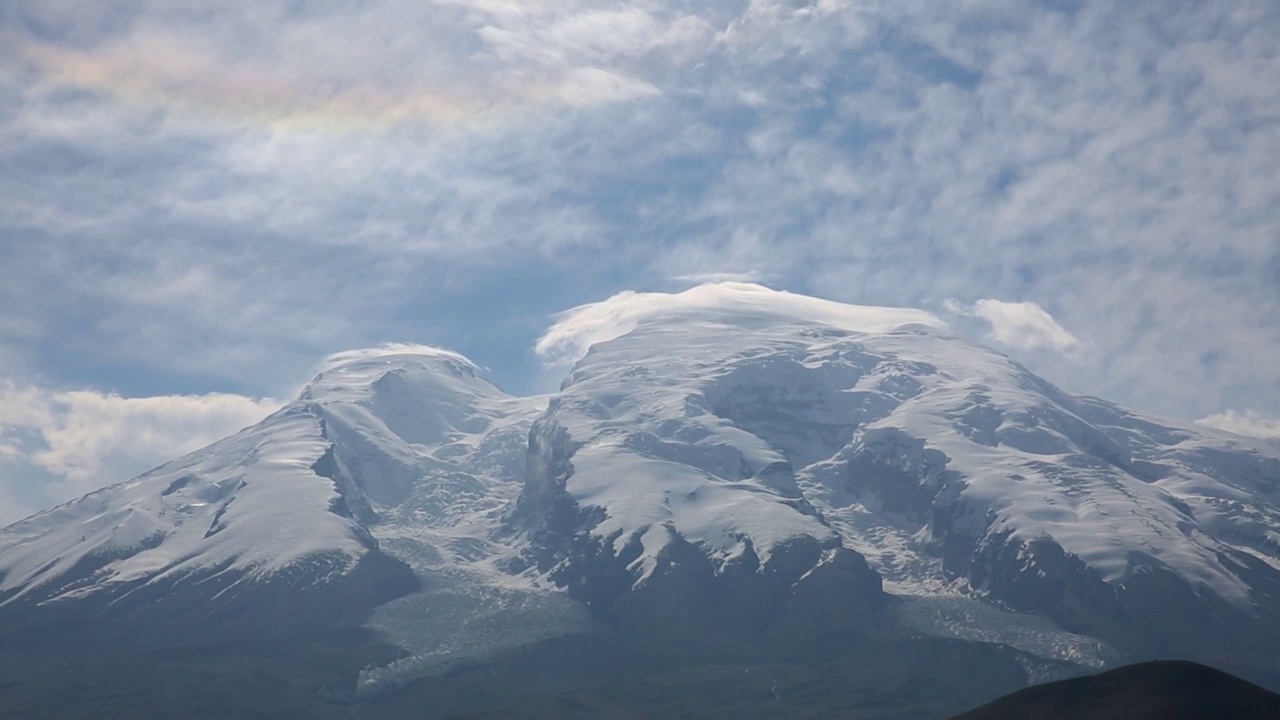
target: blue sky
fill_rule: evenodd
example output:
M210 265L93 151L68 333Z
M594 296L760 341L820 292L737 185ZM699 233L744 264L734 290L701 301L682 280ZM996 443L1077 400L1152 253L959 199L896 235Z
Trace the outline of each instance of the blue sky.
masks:
M467 353L512 391L544 390L551 379L531 349L556 312L626 291L675 291L705 278L736 277L841 301L929 309L1065 387L1188 421L1208 417L1245 433L1278 434L1280 426L1280 20L1276 2L920 2L453 0L402 2L248 3L36 2L0 6L0 522L130 475L254 420L295 390L330 352L395 340L437 344Z

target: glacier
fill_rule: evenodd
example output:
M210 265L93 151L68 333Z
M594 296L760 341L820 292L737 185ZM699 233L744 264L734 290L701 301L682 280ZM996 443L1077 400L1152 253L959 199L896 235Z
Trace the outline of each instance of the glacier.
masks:
M355 694L372 697L462 659L484 658L548 638L604 633L652 653L804 653L830 638L889 632L947 638L1008 650L1036 680L1067 666L1096 667L1131 657L1173 655L1280 668L1280 452L1275 443L1148 415L1057 388L1001 353L967 341L924 311L851 306L740 283L720 283L675 294L624 294L564 316L539 344L539 352L568 368L560 390L544 396L514 397L484 379L480 366L452 351L416 345L388 346L334 355L294 401L252 428L120 485L112 486L0 529L0 644L95 641L141 645L295 633L339 624L369 628L405 651L400 661L366 669Z

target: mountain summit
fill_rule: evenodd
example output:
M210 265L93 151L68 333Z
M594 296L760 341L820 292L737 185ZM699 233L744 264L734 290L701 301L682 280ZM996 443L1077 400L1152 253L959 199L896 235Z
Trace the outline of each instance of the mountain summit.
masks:
M486 657L549 638L596 634L641 652L685 656L807 656L868 638L935 639L1007 657L1030 680L1106 665L1122 658L1171 655L1280 670L1280 449L1263 441L1141 415L1104 401L1063 392L1002 354L964 341L927 312L850 306L736 283L659 296L621 296L564 318L539 348L572 364L558 393L514 398L483 379L478 366L455 352L417 346L393 346L336 355L295 400L254 427L139 477L33 516L0 531L0 645L17 647L100 642L131 648L290 635L332 627L367 627L405 651L403 659L362 673L359 692L377 693L451 659Z

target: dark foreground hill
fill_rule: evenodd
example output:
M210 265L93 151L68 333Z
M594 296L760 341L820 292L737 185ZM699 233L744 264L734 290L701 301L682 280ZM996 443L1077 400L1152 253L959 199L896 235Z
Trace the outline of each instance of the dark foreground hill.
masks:
M952 720L1012 720L1026 718L1045 720L1213 720L1229 718L1233 720L1267 720L1280 718L1280 695L1221 671L1196 663L1181 661L1155 661L1126 666L1095 675L1075 678L1023 689L958 716Z

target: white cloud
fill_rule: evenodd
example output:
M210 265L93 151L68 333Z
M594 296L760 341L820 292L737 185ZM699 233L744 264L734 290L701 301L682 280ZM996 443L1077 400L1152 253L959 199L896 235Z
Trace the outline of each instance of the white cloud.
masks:
M457 362L475 369L479 369L475 363L461 354L447 349L412 343L385 343L375 347L343 351L329 355L322 364L322 369L327 370L352 362L398 355L413 355L442 358Z
M279 407L279 401L230 394L180 395L129 398L90 390L54 391L0 381L0 467L6 469L3 492L9 502L0 508L0 525L48 505L67 500L116 481L122 481L231 434L259 420Z
M649 83L597 68L578 68L569 73L560 89L560 96L569 104L578 106L621 101L659 94L658 89Z
M686 284L698 285L712 283L734 282L747 283L758 283L767 279L764 274L756 271L748 271L744 272L709 272L678 275L671 278L674 282Z
M1195 420L1197 423L1245 436L1264 438L1280 438L1280 418L1267 416L1261 413L1251 410L1238 411L1231 410Z
M793 318L857 332L883 332L912 323L946 328L945 322L922 310L849 305L746 283L724 282L701 285L679 293L625 291L601 302L584 305L558 314L554 323L535 344L535 351L547 364L570 364L582 358L592 345L614 339L630 332L642 324L670 318L692 315L712 320L730 315L737 323L755 318Z
M272 394L329 351L400 337L426 337L505 358L520 358L545 313L631 287L660 287L673 277L757 268L787 287L850 302L918 307L946 298L1033 298L1070 331L1008 334L1013 341L1060 348L1084 337L1089 353L1030 352L1029 366L1066 387L1186 419L1245 405L1280 413L1280 294L1275 293L1280 213L1274 118L1280 115L1280 6L1264 0L1210 0L1161 6L1094 2L1021 5L835 2L678 3L661 0L608 8L587 0L285 3L266 0L213 13L155 3L16 3L0 36L0 354L11 375L90 367L151 371L186 386L213 377L251 393ZM62 385L113 383L108 369L93 377L55 377Z
M1037 304L1029 301L1009 302L993 299L981 299L970 305L965 305L954 299L949 299L943 305L949 313L982 319L990 325L989 338L1006 346L1023 350L1052 349L1069 356L1073 355L1081 349L1082 343L1077 337L1057 323L1051 315Z

